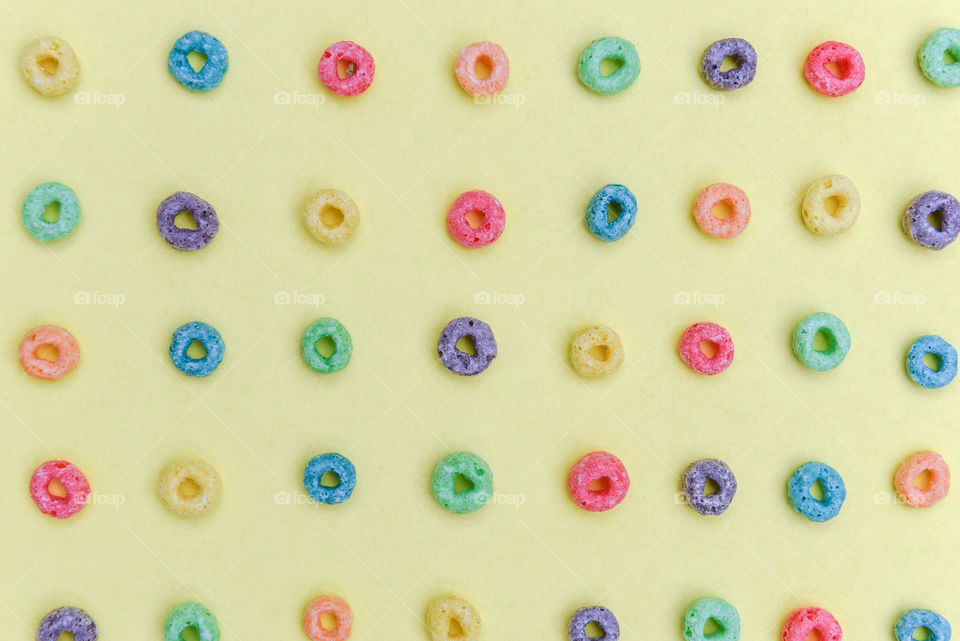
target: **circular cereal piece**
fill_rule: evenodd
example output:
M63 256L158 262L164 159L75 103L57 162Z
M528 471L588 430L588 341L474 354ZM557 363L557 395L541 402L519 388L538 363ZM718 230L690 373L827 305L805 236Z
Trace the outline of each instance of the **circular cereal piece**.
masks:
M173 332L169 352L170 359L177 369L190 377L205 377L214 372L223 360L225 349L225 344L219 332L209 324L197 321L193 321L180 326ZM194 341L200 342L206 354L200 358L194 358L188 355L188 349Z
M792 342L793 351L799 360L807 367L816 371L828 371L840 365L851 348L851 338L849 332L843 322L832 314L821 312L812 314L800 321L794 331ZM814 348L815 336L822 331L827 341L827 347L824 351Z
M723 599L713 598L702 598L692 603L683 616L682 625L683 638L687 641L738 641L740 637L740 619L739 614L735 607ZM711 619L718 624L719 630L709 634L704 633L705 626Z
M790 504L796 512L815 522L824 522L833 518L838 514L846 497L846 489L842 478L836 470L822 462L807 462L797 468L788 481L788 499ZM816 498L811 492L811 488L819 481L823 491L823 499Z
M375 64L372 55L360 45L350 41L340 41L329 46L321 56L318 66L318 75L322 83L331 91L341 96L350 97L364 93L373 82L375 71ZM345 65L346 73L345 77L341 77L339 70L341 63Z
M33 377L50 380L57 380L68 374L77 366L80 354L78 345L74 337L64 328L53 325L43 325L31 329L24 337L19 345L18 354L21 365L27 374ZM56 360L51 361L37 354L39 350L46 347L56 349Z
M572 340L569 352L569 359L575 371L582 376L589 377L600 377L614 372L622 363L624 356L624 350L620 337L611 329L601 325L596 325L582 330ZM600 348L600 353L597 357L591 352L596 348Z
M737 481L731 469L723 461L715 459L701 459L690 464L683 473L681 485L686 502L695 510L702 515L720 515L730 506L737 490ZM705 494L708 479L716 484L718 489L713 493Z
M219 641L220 633L216 617L210 610L200 603L196 602L185 602L175 607L167 617L164 628L164 641L182 641L182 633L189 628L196 630L199 641Z
M947 496L950 484L950 472L949 467L940 454L930 451L921 451L913 454L901 463L895 474L894 481L895 488L900 501L909 506L918 508L931 507ZM918 487L915 482L917 478L927 472L929 476L929 482L926 488Z
M953 196L942 191L932 190L918 195L911 201L903 215L902 222L904 230L909 237L921 246L935 250L940 250L955 241L960 231L960 202Z
M181 36L174 44L168 55L168 70L172 77L183 87L191 91L208 92L219 86L228 70L229 63L227 50L220 40L208 33L194 30ZM188 59L188 53L197 52L206 57L200 71L194 70Z
M432 492L434 497L445 509L458 514L467 514L475 511L487 504L493 495L493 477L491 469L483 459L475 454L467 452L454 452L444 457L437 463L432 476ZM463 477L471 486L458 492L456 488L456 477Z
M630 480L626 469L621 460L611 453L603 451L594 451L583 456L571 469L568 475L568 489L572 499L583 509L594 512L606 511L615 507L625 498L630 486ZM591 485L595 485L595 489L591 489Z
M465 600L457 597L451 596L437 599L429 605L426 615L426 623L431 635L432 641L478 641L480 637L480 631L481 619L475 608ZM453 620L459 625L462 634L452 635L450 630Z
M682 335L679 344L679 355L686 365L696 372L703 375L716 375L729 367L734 357L734 344L728 331L719 325L709 322L699 322L688 327ZM716 352L711 356L707 356L702 347L703 342L712 343Z
M618 240L624 236L634 224L637 211L637 200L627 187L617 184L609 184L597 191L591 199L588 205L585 217L586 224L590 232L602 241L609 242Z
M450 321L442 331L438 341L437 350L440 362L449 372L462 376L474 376L486 370L497 355L497 344L490 326L482 321L471 317L460 317ZM472 341L474 350L473 354L461 350L456 346L464 337Z
M814 48L807 57L803 70L807 82L816 92L829 97L838 97L851 93L861 85L865 77L865 68L863 60L859 52L849 44L833 41L827 41ZM838 67L840 75L836 77L828 67L832 63Z
M485 41L472 44L463 49L457 57L455 71L458 82L465 91L474 96L488 96L503 90L509 78L509 60L503 48L494 42ZM477 76L476 67L480 60L491 68L488 76L482 79Z
M601 637L602 641L617 641L620 637L620 629L618 621L611 611L603 607L595 606L578 609L571 618L568 628L568 637L570 641L590 641L597 638L587 635L587 627L592 623L598 625L603 632Z
M704 51L701 61L701 75L708 84L716 90L731 91L745 87L753 81L756 75L758 58L756 51L748 41L740 38L729 38L715 41ZM723 60L729 57L735 61L736 66L726 71L721 71Z
M924 75L937 86L945 88L952 88L960 86L960 41L960 30L952 28L940 28L935 31L924 40L919 51L919 64ZM948 63L945 59L948 53L954 61Z
M69 633L75 641L96 641L98 637L98 629L93 619L82 609L74 607L62 607L52 611L42 618L37 630L36 635L36 641L58 641L63 633Z
M33 238L42 242L47 242L61 239L73 231L81 218L81 208L76 194L68 187L58 182L47 182L37 186L26 197L22 205L21 216L24 226ZM44 216L45 209L50 205L55 203L59 206L59 214L56 220L48 221Z
M928 634L927 641L951 641L951 627L947 619L934 611L922 609L911 609L904 612L897 621L894 628L897 641L914 641L916 631L920 628L926 628Z
M461 194L450 207L447 217L447 227L450 237L463 246L469 248L477 248L486 247L494 243L502 235L505 225L505 212L501 203L491 194L482 190L473 190ZM473 212L480 213L482 220L477 228L472 225L467 215Z
M831 236L847 231L856 221L860 211L860 196L852 181L845 176L834 175L825 177L810 185L803 200L802 207L802 216L804 223L809 230L820 235ZM832 214L825 206L827 199L836 198L837 208Z
M330 374L341 370L347 366L350 360L352 352L352 341L350 335L346 329L338 320L331 318L320 318L307 327L302 336L301 343L301 355L306 364L315 371L322 374ZM325 356L318 350L318 342L326 338L332 339L334 346L334 350L329 356Z
M80 70L78 59L68 43L58 37L46 36L35 40L28 44L21 58L21 69L29 84L39 93L49 97L58 96L68 92L75 86L79 78Z
M217 504L221 488L219 476L214 468L203 462L195 460L183 460L172 465L165 469L162 475L159 487L160 496L164 504L172 511L182 516L196 516L207 512Z
M313 237L326 244L341 244L353 235L359 224L359 212L356 203L343 191L332 189L327 189L318 192L311 197L302 213L303 222Z
M30 480L29 489L31 497L39 510L44 514L60 519L69 518L84 508L88 501L90 493L90 485L83 473L75 465L63 460L51 460L40 465L33 473ZM60 496L51 492L50 485L55 480L62 486L65 492L65 496Z
M179 251L194 251L206 247L214 238L219 228L219 221L215 210L210 203L191 193L181 191L173 194L162 201L157 210L157 224L160 235L170 246ZM196 225L196 229L178 227L175 222L176 217L183 212L190 213Z
M303 617L303 627L308 637L313 641L344 641L350 636L353 619L353 613L347 602L338 597L326 596L319 596L308 605ZM324 627L322 619L324 615L333 615L336 620L336 626L333 630L329 630Z
M739 235L746 227L750 220L751 215L750 204L745 192L732 184L722 183L716 183L705 188L697 197L694 207L694 217L698 226L703 232L718 238L733 238ZM728 204L733 213L726 219L715 216L712 211L715 206L722 202Z
M639 57L633 44L625 39L614 37L604 37L594 41L583 50L580 56L578 66L578 75L581 82L590 89L598 94L607 95L619 93L631 85L640 73L641 66ZM617 69L608 75L604 75L600 67L604 60L609 60L620 65Z
M958 355L956 349L949 343L938 335L926 335L918 338L914 341L908 351L906 359L906 367L908 375L914 382L923 387L933 389L941 388L949 384L956 376L958 369ZM935 356L938 362L938 367L934 369L930 367L923 361L926 354L931 354Z
M350 498L357 482L356 469L349 459L337 453L327 453L313 457L307 464L304 471L303 484L308 494L314 501L324 504L341 504ZM330 486L322 484L323 475L329 472L336 476L337 480L336 485Z
M805 641L816 630L821 641L841 641L843 635L839 623L831 613L824 609L817 607L808 607L795 610L787 619L783 626L781 633L781 641Z

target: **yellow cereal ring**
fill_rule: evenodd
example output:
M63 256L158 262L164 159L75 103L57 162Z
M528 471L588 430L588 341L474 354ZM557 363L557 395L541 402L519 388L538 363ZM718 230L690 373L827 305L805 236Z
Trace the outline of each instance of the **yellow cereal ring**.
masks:
M432 637L433 641L477 641L480 637L480 618L473 606L463 599L451 596L435 600L428 608L426 621ZM451 635L451 621L455 621L460 627L462 634Z
M845 176L835 175L822 178L808 188L802 204L802 217L807 228L818 234L831 236L839 234L849 229L855 222L860 211L860 196L852 181ZM831 213L825 208L825 201L833 197L839 200L837 210Z
M159 488L161 498L165 505L174 512L183 516L194 516L205 513L211 509L218 501L220 492L220 481L216 470L204 462L193 460L183 460L168 467L163 473ZM194 494L189 495L184 492L184 484L189 480L200 489Z
M307 228L316 239L327 244L338 244L344 242L354 233L359 223L359 215L357 205L345 192L333 189L318 191L308 202L303 212L303 220ZM324 216L332 211L333 215Z
M569 357L573 367L580 375L588 377L597 377L609 374L618 368L624 357L623 345L618 335L611 329L600 325L596 325L583 330L576 335L570 345ZM603 354L599 359L591 354L591 348L602 347Z
M26 48L21 59L21 68L28 82L36 91L45 96L59 96L71 90L77 83L80 72L79 63L70 45L62 39L52 36L47 36L33 41Z

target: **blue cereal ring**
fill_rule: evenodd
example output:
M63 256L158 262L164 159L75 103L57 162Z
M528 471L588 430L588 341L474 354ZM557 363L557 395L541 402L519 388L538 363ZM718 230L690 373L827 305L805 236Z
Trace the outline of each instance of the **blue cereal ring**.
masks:
M308 494L314 501L324 504L340 504L349 499L356 485L357 480L356 469L349 459L337 453L326 453L312 458L307 464L304 471L303 484ZM338 483L334 486L325 486L320 483L326 472L331 472L338 477Z
M198 377L204 377L210 375L220 364L224 356L225 347L222 337L215 328L203 322L193 321L178 327L173 333L169 351L171 361L181 372L189 376ZM200 342L206 352L205 356L199 359L195 359L186 354L188 349L194 340Z
M949 384L956 376L958 369L958 355L956 349L949 343L939 336L933 335L925 335L916 339L909 349L906 359L906 366L908 374L915 383L923 387L932 389L941 388ZM923 358L925 354L933 354L939 359L939 368L934 370L925 364Z
M916 630L922 627L928 630L928 641L951 641L951 627L948 621L941 615L930 610L918 609L911 609L904 612L895 624L895 635L898 641L913 641Z
M952 28L939 28L924 40L919 51L919 62L922 72L928 79L939 87L952 88L960 86L960 62L956 61L948 64L945 60L945 54L950 53L955 59L960 60L960 30Z
M216 37L204 32L195 30L182 35L175 43L169 54L168 61L169 72L180 85L192 91L205 92L213 90L221 83L228 69L228 53L223 44ZM195 71L188 61L188 54L192 52L198 52L207 57L200 71Z
M587 209L585 218L586 224L591 233L601 240L611 242L618 240L624 236L634 224L637 211L637 200L627 187L617 184L609 184L597 191L591 199ZM612 203L619 208L619 213L616 218L611 221L609 217L609 207Z
M844 483L838 472L830 466L820 462L807 462L797 468L788 482L788 500L795 511L812 521L823 522L831 519L839 513L846 496L846 491ZM823 488L824 499L816 499L809 491L819 479Z
M72 232L79 222L81 215L81 208L76 194L68 187L58 182L47 182L39 185L30 192L23 202L21 212L22 222L29 233L38 241L47 242L60 239ZM52 222L45 220L44 215L45 208L54 203L58 203L60 208L58 220Z

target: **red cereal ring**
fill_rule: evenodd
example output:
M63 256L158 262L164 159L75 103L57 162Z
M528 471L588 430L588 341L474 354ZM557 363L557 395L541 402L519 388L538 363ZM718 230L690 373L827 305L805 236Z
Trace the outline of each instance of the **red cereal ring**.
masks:
M43 325L34 328L27 333L21 342L18 351L20 363L25 371L31 376L38 378L53 380L60 379L75 368L79 359L79 349L76 340L66 329L52 325ZM43 346L51 346L57 350L57 358L54 362L38 356L37 351Z
M457 57L455 71L459 83L464 90L474 96L487 96L501 91L505 86L509 77L509 60L504 50L496 43L485 41L472 44L463 49ZM476 72L476 64L481 61L490 66L490 74L485 78L481 79Z
M490 193L480 190L474 190L463 193L458 197L449 210L447 217L447 226L449 235L457 242L465 247L472 248L477 248L489 246L497 240L503 232L505 224L505 213L502 204ZM478 227L474 228L467 217L472 211L481 214L482 219Z
M842 637L842 630L836 618L827 610L817 607L808 607L795 610L788 618L784 624L781 633L781 641L806 641L811 634L816 630L821 641L840 641Z
M851 93L861 85L865 77L865 65L859 52L851 46L841 42L827 41L814 48L807 57L803 71L808 84L816 91L826 96L837 97ZM834 75L827 66L834 63L839 68L840 76Z
M731 337L727 330L716 324L708 322L701 322L690 326L684 331L679 344L679 353L682 360L693 370L704 375L713 375L724 371L732 362L734 355L734 345ZM715 347L717 352L712 356L707 356L700 345L704 342L712 343Z
M66 519L80 511L88 502L90 491L90 486L87 479L81 471L71 463L61 460L52 460L42 464L32 474L29 487L30 495L40 511L45 514L60 519ZM50 485L55 479L63 486L66 496L59 496L51 492Z
M373 82L375 70L375 64L372 55L360 45L350 41L342 41L330 45L321 56L318 66L318 75L323 84L330 90L342 96L355 96L366 91ZM339 66L342 61L347 65L347 77L340 77Z
M308 637L313 641L343 641L349 637L353 619L353 613L349 606L344 600L337 597L321 596L311 602L303 615L303 627ZM329 630L323 626L322 619L323 615L333 615L336 619L336 628Z
M749 201L746 194L740 189L732 184L722 183L716 183L707 187L698 195L694 207L694 215L697 225L703 232L718 238L733 238L739 235L746 227L750 219L751 213ZM722 202L728 204L732 210L732 214L727 218L720 218L714 215L712 211L715 206Z
M940 454L930 451L922 451L913 454L901 463L895 474L894 483L897 494L900 500L907 505L913 507L929 507L937 503L948 494L950 483L950 472L949 467ZM929 484L924 488L918 487L915 483L915 479L925 472L929 472Z
M627 494L630 486L629 476L622 462L612 454L601 450L585 454L571 469L568 476L568 488L572 499L583 509L595 512L607 511L617 506ZM591 489L590 484L605 481L605 486L597 489Z

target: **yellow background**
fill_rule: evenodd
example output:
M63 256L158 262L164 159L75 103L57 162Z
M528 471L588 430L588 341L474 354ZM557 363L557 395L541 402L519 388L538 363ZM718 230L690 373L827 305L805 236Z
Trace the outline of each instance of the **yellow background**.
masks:
M613 2L388 0L370 3L106 0L82 3L15 0L1 9L0 260L5 278L0 311L0 399L4 455L0 473L0 606L7 638L31 639L40 616L65 603L89 610L107 639L159 639L167 612L180 601L200 599L218 615L224 639L299 638L302 608L317 594L340 594L354 607L356 639L425 639L424 608L433 597L453 593L470 600L482 614L486 638L562 639L575 608L600 603L616 612L625 638L680 638L679 617L694 598L718 595L740 609L744 639L774 639L791 609L816 604L833 611L850 639L892 639L892 623L907 607L929 607L960 623L956 496L927 511L890 504L892 472L906 455L926 447L960 462L955 423L960 383L936 392L918 388L904 373L909 342L927 332L960 342L960 248L926 251L906 240L898 221L909 199L928 188L960 193L956 162L960 93L932 86L916 67L917 46L935 28L960 25L959 7L953 2ZM466 517L446 513L429 495L434 462L452 450L476 451L492 465L497 492L523 505L495 504ZM64 523L39 515L26 492L30 471L49 458L67 458L86 472L96 493L124 504L94 504ZM205 518L185 520L164 509L155 492L161 469L183 455L208 460L223 475L223 504ZM582 512L566 496L565 473L582 454L596 448L623 459L634 482L626 501L608 514ZM176 37L193 28L217 34L229 50L230 69L221 87L206 95L188 93L169 78L165 58ZM159 240L154 220L157 203L176 190L194 191L217 207L222 229L210 248L179 254ZM616 97L595 96L576 80L576 57L593 38L619 35L635 42L644 67L634 86ZM850 176L862 195L862 216L849 234L825 239L805 230L798 202L809 183L833 172ZM17 66L28 41L49 33L67 39L81 60L83 75L75 93L49 100L29 89ZM471 314L492 324L501 354L477 379L452 376L438 364L434 344L445 322ZM36 183L59 180L78 192L84 219L68 239L42 246L22 229L19 205ZM444 213L457 194L477 187L495 193L507 208L507 231L491 249L466 251L446 236ZM484 38L501 43L511 59L510 104L476 104L454 80L453 61L461 47ZM841 99L825 99L808 88L800 72L808 50L828 38L850 42L864 54L868 77L858 92ZM27 378L14 356L23 333L42 322L67 326L82 346L80 367L57 384ZM838 519L811 524L789 508L784 483L796 465L819 459L842 472L849 496ZM854 346L841 368L822 375L803 368L789 349L793 325L813 311L835 312L851 330ZM722 518L703 518L675 500L683 467L699 457L721 457L733 467L741 488ZM741 92L716 94L698 77L698 57L710 42L730 35L748 38L760 54L758 79ZM376 81L362 97L342 100L321 87L314 70L322 49L341 38L358 41L377 59ZM697 231L690 210L698 190L720 180L747 191L754 218L739 239L721 242ZM361 228L346 248L322 247L303 228L299 213L308 196L323 187L351 193L361 209ZM187 379L166 356L172 329L193 319L217 326L227 343L225 362L210 379ZM627 350L623 369L608 379L583 381L569 367L565 353L573 332L598 321L618 330ZM302 467L312 455L340 451L357 465L360 481L351 501L336 508L300 504ZM684 327L700 319L722 323L734 336L737 358L720 377L698 377L680 363L675 346ZM604 245L587 233L581 218L592 192L611 181L628 185L641 202L637 223L622 242ZM341 319L356 348L348 369L326 378L307 369L298 353L302 328L321 315ZM522 305L474 303L478 291L522 296ZM323 296L323 305L275 304L277 293ZM714 296L722 305L676 304L684 292ZM276 104L283 91L315 104ZM94 303L110 293L124 297L119 307Z

